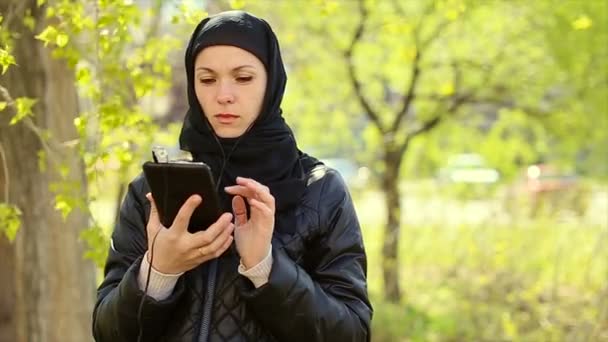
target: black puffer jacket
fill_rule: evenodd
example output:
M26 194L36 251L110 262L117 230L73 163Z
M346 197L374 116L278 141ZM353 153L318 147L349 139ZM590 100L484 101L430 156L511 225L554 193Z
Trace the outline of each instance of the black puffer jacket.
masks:
M273 264L268 283L255 290L249 280L237 273L239 259L234 247L220 257L212 313L209 341L332 341L369 341L372 311L366 289L366 258L360 228L351 199L342 178L333 170L318 164L314 169L307 171L308 184L300 205L295 210L295 232L288 234L276 229L272 241ZM136 341L139 330L137 311L143 292L138 288L137 277L142 257L147 248L145 228L150 208L144 194L149 191L144 177L140 176L131 183L121 209L120 220L112 235L112 244L105 268L105 278L98 290L98 298L93 317L93 332L97 342ZM156 301L148 296L145 301L143 323L144 341L199 342L207 278L207 266L203 264L181 276L172 294L167 300Z

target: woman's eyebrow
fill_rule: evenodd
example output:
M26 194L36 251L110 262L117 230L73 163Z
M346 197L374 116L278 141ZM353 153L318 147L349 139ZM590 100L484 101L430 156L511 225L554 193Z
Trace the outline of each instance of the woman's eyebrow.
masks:
M236 71L246 68L250 68L254 69L254 67L250 65L243 65L236 67L231 70Z
M201 71L206 71L211 73L215 73L216 72L212 69L207 67L200 66L196 68L196 71L203 70ZM242 65L232 69L232 71L238 71L245 68L255 68L251 65Z
M211 73L215 73L216 72L212 69L206 67L202 67L200 66L196 68L196 71L206 71Z

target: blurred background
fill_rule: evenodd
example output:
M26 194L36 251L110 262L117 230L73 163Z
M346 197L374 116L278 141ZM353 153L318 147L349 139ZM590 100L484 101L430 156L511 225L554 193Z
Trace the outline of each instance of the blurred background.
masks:
M208 0L204 1L84 0L0 0L0 305L0 341L90 341L90 316L117 212L130 180L139 173L154 144L164 146L173 154L179 154L177 140L187 105L183 54L194 26L207 15L230 9L245 9L267 20L278 36L289 79L282 108L301 148L339 171L349 185L363 230L368 257L369 292L374 306L372 341L608 341L608 3L602 0L530 1L466 0Z

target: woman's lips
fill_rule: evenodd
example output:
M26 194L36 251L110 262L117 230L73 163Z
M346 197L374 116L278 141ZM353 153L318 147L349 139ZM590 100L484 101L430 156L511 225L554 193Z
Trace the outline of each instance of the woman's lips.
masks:
M227 113L219 113L221 114L216 114L215 117L219 123L224 124L230 124L237 120L240 117L238 116L233 114Z

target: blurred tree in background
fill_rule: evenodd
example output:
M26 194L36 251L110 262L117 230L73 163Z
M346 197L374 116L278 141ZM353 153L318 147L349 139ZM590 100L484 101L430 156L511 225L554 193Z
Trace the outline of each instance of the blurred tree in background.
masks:
M154 142L174 149L187 103L183 65L183 49L195 24L207 14L233 8L248 10L268 20L279 36L289 78L283 109L302 149L318 157L349 159L371 170L373 180L354 193L369 255L370 289L376 310L373 329L375 341L426 340L598 340L608 337L608 256L607 195L605 183L608 178L608 4L600 0L581 1L365 0L258 1L248 0L171 1L79 0L29 1L2 0L0 8L0 233L0 287L0 340L66 341L66 325L73 341L87 340L93 291L91 267L77 256L83 253L99 267L103 266L113 223L127 182L138 173ZM557 215L504 223L500 218L508 212L504 205L526 166L548 162L594 183L591 209L581 211L574 221L563 223ZM480 201L454 205L433 179L451 155L475 152L500 173L500 181ZM479 223L460 223L460 214L471 211ZM602 223L587 224L586 216L600 217ZM73 296L87 298L74 307ZM48 316L62 318L49 325Z
M88 226L83 193L86 197L86 181L83 163L73 142L77 135L73 122L78 114L78 101L73 74L65 61L53 58L50 50L45 48L33 36L46 26L45 12L32 1L0 1L0 10L3 28L0 46L5 57L8 49L16 62L7 70L6 58L3 64L3 75L0 79L0 100L5 110L0 115L0 162L2 166L0 181L0 213L0 231L9 228L7 234L15 243L9 243L3 233L0 239L0 341L84 341L90 339L90 312L94 301L95 271L92 263L83 258L86 249L79 241L79 233ZM82 199L69 214L60 212L60 200L70 197ZM73 332L66 337L67 330ZM19 223L22 228L16 232Z
M478 150L504 174L511 177L524 165L547 159L568 163L575 161L587 172L596 175L604 175L608 138L606 131L592 127L606 127L606 43L606 4L600 1L587 3L572 1L557 5L550 1L538 3L451 0L439 1L362 1L324 1L286 3L250 2L261 13L269 13L278 22L283 33L282 45L292 68L286 107L286 115L294 122L300 141L310 146L332 146L334 153L347 154L374 166L387 208L383 248L384 292L390 300L397 301L400 296L398 273L400 268L398 255L402 210L398 185L403 162L410 152L429 162L439 163L446 155L445 151ZM425 156L430 143L436 156ZM333 134L324 134L327 126L332 127ZM590 74L591 70L605 71Z

